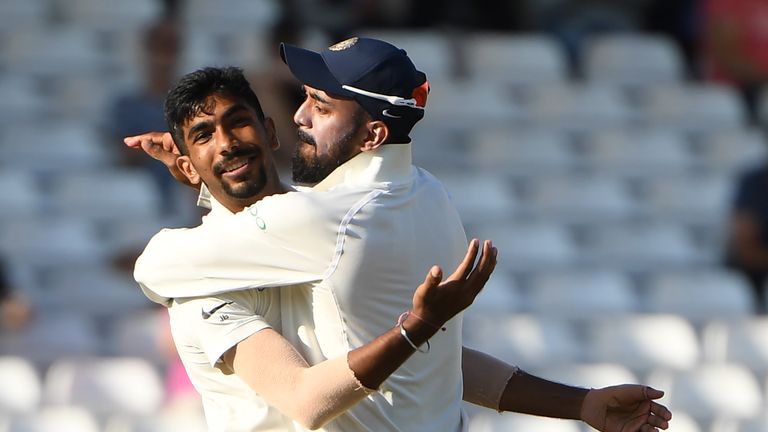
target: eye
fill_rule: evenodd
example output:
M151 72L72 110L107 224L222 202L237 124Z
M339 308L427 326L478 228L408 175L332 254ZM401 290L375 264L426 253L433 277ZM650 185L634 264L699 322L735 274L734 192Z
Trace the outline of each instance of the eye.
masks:
M207 131L203 131L195 135L194 139L194 143L198 143L199 144L207 142L210 138L211 137L211 133Z

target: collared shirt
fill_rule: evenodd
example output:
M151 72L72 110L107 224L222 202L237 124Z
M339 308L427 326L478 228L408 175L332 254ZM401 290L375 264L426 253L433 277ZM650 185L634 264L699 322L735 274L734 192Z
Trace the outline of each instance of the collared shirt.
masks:
M221 223L203 222L204 232L164 231L153 239L137 264L135 276L151 299L163 303L172 298L215 294L257 287L281 287L282 332L312 363L343 354L366 343L392 328L398 316L411 307L413 293L434 263L450 272L463 257L467 242L459 217L440 183L428 173L411 165L409 144L388 144L372 152L363 152L336 169L325 180L307 192L294 192L268 197ZM430 354L416 353L373 394L329 424L326 431L466 431L466 417L462 409L461 352L461 315L431 339Z

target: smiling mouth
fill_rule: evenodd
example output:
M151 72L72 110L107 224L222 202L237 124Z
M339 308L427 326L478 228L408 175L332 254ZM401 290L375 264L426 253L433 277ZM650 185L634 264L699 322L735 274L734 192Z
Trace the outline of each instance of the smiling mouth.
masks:
M234 174L238 174L245 170L245 169L257 156L249 156L251 157L240 158L230 161L223 166L221 170L221 175Z

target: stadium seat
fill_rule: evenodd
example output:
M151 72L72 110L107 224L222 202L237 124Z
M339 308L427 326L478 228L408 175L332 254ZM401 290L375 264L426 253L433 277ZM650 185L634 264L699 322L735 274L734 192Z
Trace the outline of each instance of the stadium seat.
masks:
M619 178L606 175L572 175L561 175L543 176L533 180L530 195L531 206L535 216L547 220L551 220L566 223L595 223L629 220L638 215L640 209L632 195L627 184Z
M18 415L32 412L40 408L41 394L41 380L35 365L24 358L11 355L0 356L0 380L3 384L0 388L0 413Z
M480 294L474 301L471 308L464 313L468 314L503 313L510 313L525 310L529 307L527 300L514 278L501 269L495 271L484 287Z
M715 362L731 362L745 365L757 373L762 374L768 373L768 318L762 317L747 317L737 320L716 320L708 323L703 332L703 343L710 361Z
M280 2L273 0L255 2L248 0L224 0L214 3L204 0L187 0L182 9L181 21L183 26L191 29L207 27L216 28L227 28L239 30L245 28L269 28L277 22L282 11Z
M694 165L695 160L687 146L688 142L683 134L676 131L665 129L610 129L596 131L586 138L585 143L587 164L589 168L598 172L630 178L652 178L658 175L673 173L690 170Z
M524 104L533 125L543 128L554 128L558 130L573 132L588 132L604 128L619 127L628 127L635 122L635 115L634 110L625 97L618 89L607 86L598 85L572 84L538 86L532 90L530 100Z
M584 358L583 346L578 339L574 328L565 321L553 316L539 316L531 314L514 314L498 312L475 313L471 307L467 312L464 323L465 346L479 350L526 369L537 366L560 365L580 361Z
M515 431L538 432L580 432L579 423L575 421L547 418L514 413L482 413L476 415L471 418L469 426L469 430L473 432L496 432Z
M52 405L75 405L80 406L100 415L122 414L138 416L156 414L161 407L164 396L161 377L152 364L143 359L127 357L104 358L96 357L93 358L62 358L53 363L49 368L44 381L45 400Z
M50 91L46 91L43 83L24 73L0 75L0 92L4 95L0 100L0 107L6 114L0 118L0 125L17 127L24 125L39 127L39 121L41 117L46 118L53 113L53 97ZM0 135L0 146L5 147L10 143L4 142L7 138L7 134ZM2 165L7 165L9 160L16 162L11 156L4 158ZM19 127L29 133L29 128ZM17 141L14 145L20 145Z
M440 179L464 221L469 222L473 220L487 221L500 220L506 220L515 214L519 206L511 184L502 177L491 175L476 174L471 176L441 175Z
M10 71L18 73L29 74L47 79L54 78L77 76L104 77L110 73L108 57L100 46L100 37L94 29L70 26L61 26L26 29L15 31L5 50L7 62Z
M102 432L206 432L208 429L204 418L201 412L192 411L190 412L179 412L161 413L156 415L139 418L133 418L126 416L117 416L108 420Z
M481 170L486 170L516 177L521 176L531 177L551 173L568 173L580 168L580 159L576 152L568 135L553 130L506 127L497 127L476 131L468 137L469 149L466 159L472 167Z
M679 49L671 39L660 35L640 34L609 34L596 37L588 41L584 49L582 61L585 76L587 80L604 84L614 84L624 86L641 86L651 84L678 82L683 80L685 73L685 64Z
M0 3L0 34L20 31L20 30L33 28L42 29L49 19L50 6L49 2L42 0L30 0L28 1L7 1Z
M562 46L553 37L541 34L516 35L497 33L472 33L462 39L462 46L463 57L471 79L496 82L500 87L509 84L522 87L534 84L561 83L567 80L569 75L567 59Z
M666 393L665 399L673 411L678 410L684 411L703 423L711 422L716 419L725 419L734 420L754 418L763 410L763 398L759 384L753 373L745 367L737 364L705 364L689 370L676 372L660 371L652 372L647 382L654 387L664 389Z
M703 223L722 226L726 221L730 208L733 179L719 174L690 174L657 176L653 179L649 178L646 183L647 202L652 215L662 220L678 221L684 223Z
M0 332L0 348L3 355L21 356L27 359L39 367L45 367L57 359L64 356L87 356L100 354L102 350L102 342L92 321L76 312L69 314L58 313L51 311L39 311L37 316L27 328L16 332Z
M129 3L118 0L67 0L65 8L61 8L61 17L69 26L92 29L102 31L127 31L140 32L148 25L162 15L162 3L150 0L134 0Z
M13 258L26 260L27 265L46 267L51 266L61 266L79 263L91 263L103 258L106 253L104 246L99 240L94 226L83 219L45 218L35 217L27 220L13 221L0 225L0 251Z
M671 128L693 133L708 133L713 131L740 128L746 126L747 113L743 101L733 88L715 84L683 84L679 85L664 85L654 86L643 93L643 99L639 111L641 121L648 126Z
M140 357L149 361L158 366L163 365L168 362L168 356L160 344L160 338L168 326L168 316L164 309L151 307L143 310L124 314L116 317L109 340L110 347L108 349L110 354L120 357Z
M515 98L512 92L501 89L492 82L486 81L457 81L435 79L430 81L431 91L428 98L424 122L433 126L453 131L477 131L500 125L508 125L521 124L527 120L526 112Z
M768 160L768 143L762 130L755 128L740 128L731 130L713 132L702 136L699 142L701 147L701 159L709 170L731 176L738 175L742 170L764 161Z
M637 303L630 280L621 273L608 270L572 270L565 272L547 272L534 275L529 282L530 289L529 298L532 313L569 319L588 320L594 316L620 315L632 312L636 309Z
M623 365L639 373L644 373L656 368L684 370L694 367L699 362L700 356L699 342L694 327L683 318L672 315L647 314L649 315L627 315L623 317L596 317L588 323L588 351L592 356L591 361L612 362Z
M20 219L33 217L44 209L44 195L34 175L26 171L7 167L9 168L0 168L0 184L2 184L4 189L3 204L0 208L0 220L16 219Z
M749 316L753 310L753 303L752 292L746 281L736 274L728 271L715 269L701 269L697 270L661 272L652 275L642 297L646 300L647 309L652 312L677 314L697 323L702 323L707 320L743 318Z
M63 432L100 432L100 428L98 423L98 419L85 409L79 407L67 406L62 406L58 407L45 407L36 413L14 418L10 422L7 432L48 432L52 431Z

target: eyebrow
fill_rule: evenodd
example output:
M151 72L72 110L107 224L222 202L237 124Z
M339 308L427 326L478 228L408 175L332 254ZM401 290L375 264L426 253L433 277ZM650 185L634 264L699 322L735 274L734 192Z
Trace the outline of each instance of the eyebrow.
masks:
M324 104L330 104L330 102L325 98L321 96L318 92L313 90L308 92L309 97L310 97L315 100Z
M202 121L197 123L191 127L190 128L187 134L187 139L191 141L193 140L193 136L198 132L207 129L211 127L213 122L208 120L204 121Z

